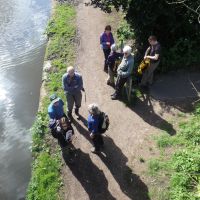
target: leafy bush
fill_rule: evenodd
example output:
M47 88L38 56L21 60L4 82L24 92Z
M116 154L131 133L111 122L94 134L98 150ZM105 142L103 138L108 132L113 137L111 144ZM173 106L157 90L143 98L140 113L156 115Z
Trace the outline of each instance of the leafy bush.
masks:
M122 9L126 15L126 19L134 32L134 39L136 39L138 51L140 51L144 56L144 52L147 47L148 43L147 38L152 34L157 36L161 44L162 48L162 54L163 62L159 69L162 71L172 70L180 68L185 68L191 66L199 66L200 58L197 52L200 52L200 48L199 46L200 40L200 36L198 19L198 15L194 14L193 12L181 4L174 4L172 5L168 4L166 0L140 1L142 0L92 0L92 4L94 4L107 12L111 12L113 5L117 10ZM188 1L183 1L192 8L196 9L199 5L199 1L195 0Z

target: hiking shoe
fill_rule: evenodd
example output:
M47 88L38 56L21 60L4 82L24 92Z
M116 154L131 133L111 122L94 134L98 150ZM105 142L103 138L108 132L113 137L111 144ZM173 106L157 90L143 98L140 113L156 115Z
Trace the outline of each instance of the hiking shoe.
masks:
M92 147L91 150L91 152L95 154L99 153L100 152L96 150L95 147Z
M79 115L79 108L75 108L75 114L78 115Z
M120 98L116 95L114 95L110 97L112 98L110 99L114 100L118 100Z

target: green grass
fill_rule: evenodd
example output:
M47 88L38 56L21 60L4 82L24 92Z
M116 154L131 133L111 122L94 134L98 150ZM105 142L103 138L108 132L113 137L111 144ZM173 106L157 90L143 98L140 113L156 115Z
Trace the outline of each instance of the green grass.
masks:
M26 198L28 200L56 200L61 198L59 195L59 189L61 185L62 181L60 176L61 162L61 156L57 147L53 150L53 154L51 148L47 142L46 143L46 138L49 133L47 125L48 125L48 117L47 108L50 102L48 97L53 93L55 93L64 100L65 98L64 93L62 89L62 76L66 71L66 67L74 63L75 55L75 49L74 40L76 35L75 16L76 18L75 8L67 4L63 3L61 4L57 4L54 15L50 21L47 28L46 32L50 40L47 48L46 53L45 59L51 61L53 71L48 74L48 80L45 84L45 89L47 93L47 96L43 98L41 110L38 114L34 124L32 128L32 152L34 159L32 169L32 173L31 180L28 187Z
M173 153L169 154L165 153L158 159L149 161L149 172L152 176L156 176L159 181L159 174L166 174L169 179L167 186L167 195L165 199L162 194L162 198L159 199L178 200L196 200L200 199L200 137L200 105L198 105L195 112L191 116L187 123L180 124L180 128L175 136L170 136L166 133L157 138L157 145L162 151L170 148ZM166 190L166 188L162 190Z

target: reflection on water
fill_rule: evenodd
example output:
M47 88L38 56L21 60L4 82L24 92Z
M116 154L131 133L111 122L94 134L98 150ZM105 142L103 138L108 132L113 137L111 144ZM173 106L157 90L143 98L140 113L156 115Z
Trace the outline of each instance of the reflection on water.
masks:
M43 34L50 12L50 0L0 0L0 120L0 199L5 200L12 200L19 199L24 197L28 182L30 178L30 174L31 154L29 148L30 148L31 138L29 130L33 122L38 108L39 92L41 83L42 69L46 40Z

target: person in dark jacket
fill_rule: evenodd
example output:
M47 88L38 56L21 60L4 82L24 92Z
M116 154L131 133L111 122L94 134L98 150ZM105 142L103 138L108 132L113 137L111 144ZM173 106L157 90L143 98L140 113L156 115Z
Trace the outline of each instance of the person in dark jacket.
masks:
M111 31L111 27L112 26L108 25L105 27L105 31L101 34L100 39L100 43L101 47L103 50L105 59L104 66L104 71L106 71L107 73L108 69L107 60L109 55L111 51L111 47L113 43L114 45L114 39L113 35Z
M115 86L114 79L114 72L115 74L114 70L116 70L115 67L116 67L115 64L116 66L116 61L119 61L119 63L123 56L123 53L121 53L117 52L117 47L114 43L111 47L111 52L107 60L108 68L108 75L107 84L113 87Z
M63 155L64 156L68 157L69 161L70 161L72 154L74 148L72 144L73 134L74 136L74 130L69 121L66 117L62 117L60 120L50 119L49 123L49 127L51 131L52 136L58 140L58 144L60 145Z
M89 114L88 119L88 129L90 132L90 136L93 142L94 147L91 150L92 153L97 153L101 150L100 149L104 144L103 138L101 134L99 132L99 125L100 121L99 119L100 111L97 104L90 104L88 107Z
M147 49L145 53L144 59L149 58L150 60L150 66L145 70L143 75L142 78L140 86L145 87L147 87L149 83L150 86L153 82L153 78L154 72L158 66L160 62L161 52L161 46L159 42L157 40L156 36L153 36L153 35L148 38L148 41L150 45Z

